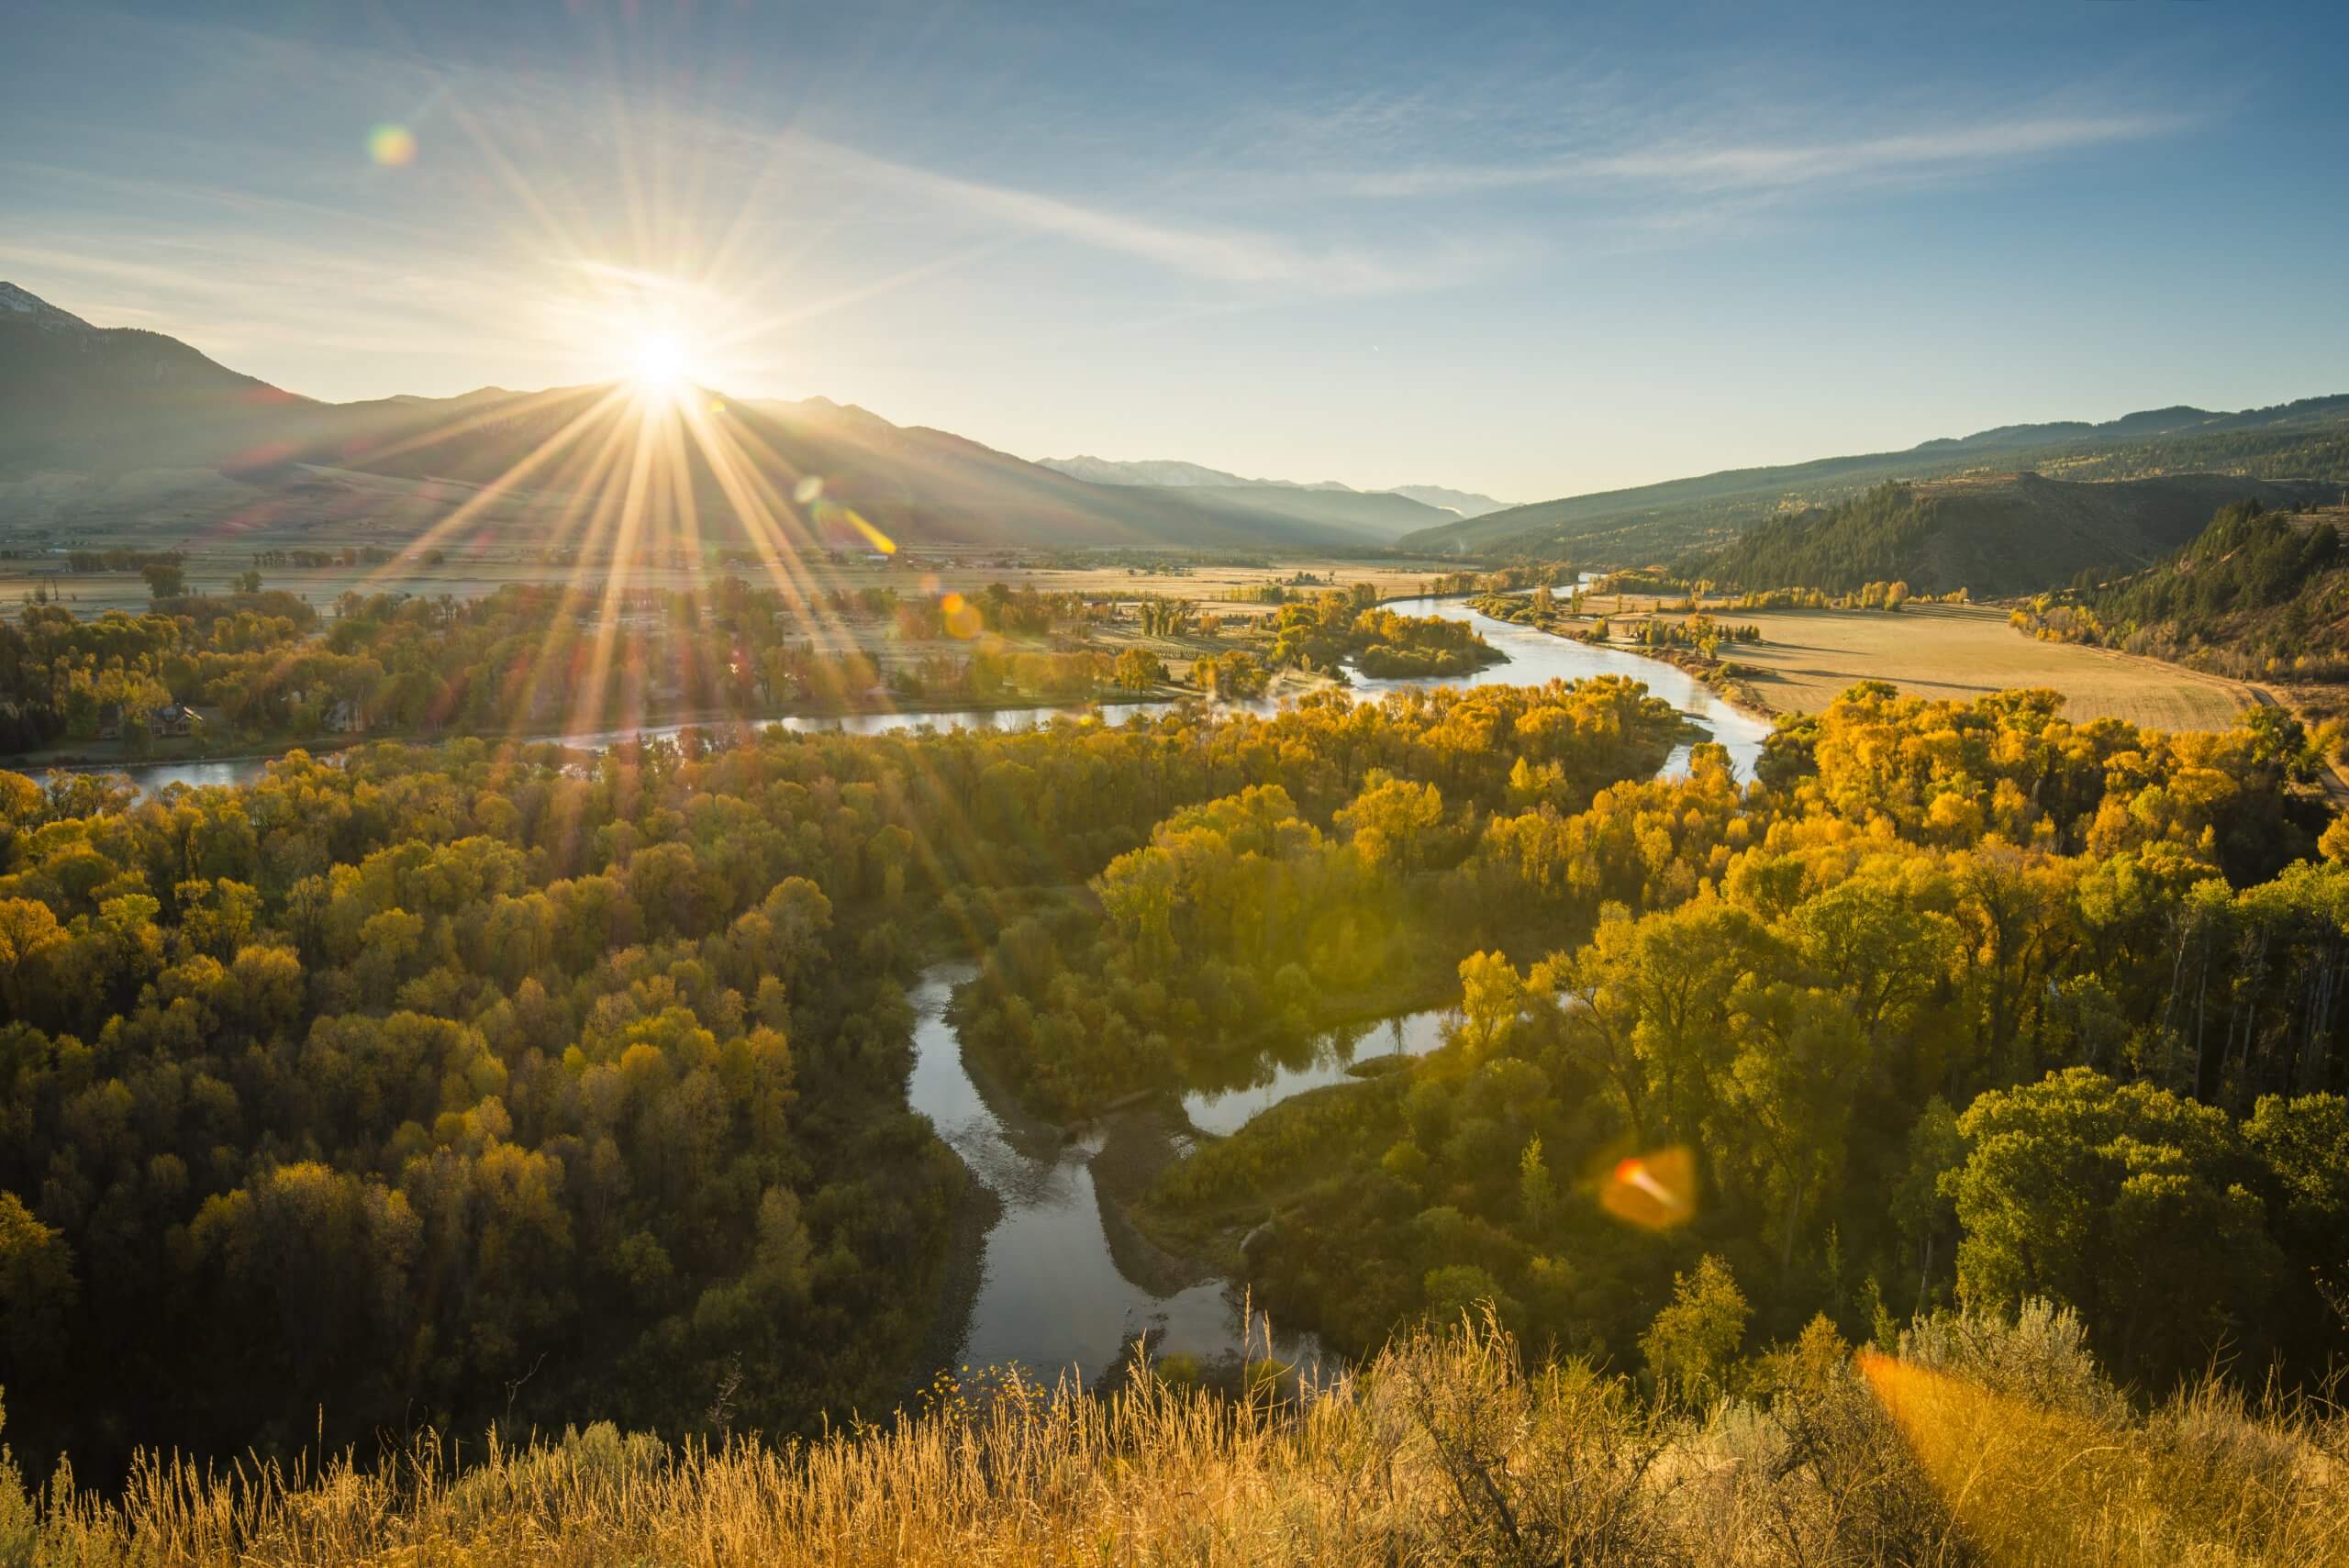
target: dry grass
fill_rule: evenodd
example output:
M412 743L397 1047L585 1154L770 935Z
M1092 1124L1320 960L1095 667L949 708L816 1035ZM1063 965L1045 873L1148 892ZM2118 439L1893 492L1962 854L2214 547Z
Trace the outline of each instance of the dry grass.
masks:
M2076 720L2110 717L2161 729L2224 729L2258 699L2243 684L2153 660L2081 646L2036 641L2009 627L2004 610L1967 606L1913 606L1899 612L1720 610L1727 621L1758 624L1766 641L1724 649L1724 657L1757 672L1752 683L1762 698L1780 712L1816 713L1861 679L1887 680L1912 695L1966 700L1996 690L2047 686L2066 695L2066 716Z
M1697 1415L1652 1408L1623 1380L1569 1366L1524 1371L1506 1337L1486 1329L1405 1340L1359 1377L1290 1395L1267 1381L1251 1399L1221 1399L1143 1379L1103 1400L1009 1384L983 1404L949 1396L925 1416L807 1445L674 1449L599 1427L545 1444L490 1450L460 1470L431 1442L366 1471L338 1460L317 1473L148 1465L116 1503L50 1488L34 1536L16 1536L20 1560L37 1563L469 1564L2102 1564L2172 1568L2221 1563L2347 1563L2342 1422L2296 1414L2257 1416L2210 1390L2140 1418L2110 1396L2037 1403L2008 1374L2014 1358L1853 1361L1823 1329L1765 1367L1753 1396ZM7 1497L0 1495L0 1563L12 1561Z

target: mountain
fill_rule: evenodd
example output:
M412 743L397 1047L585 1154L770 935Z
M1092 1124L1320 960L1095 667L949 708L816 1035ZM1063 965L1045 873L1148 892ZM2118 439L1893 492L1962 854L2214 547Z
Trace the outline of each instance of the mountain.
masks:
M1401 537L1449 520L1451 515L1396 493L1362 493L1346 490L1270 485L1202 486L1185 487L1179 494L1186 504L1227 506L1250 513L1277 516L1301 525L1341 531L1363 545L1384 548Z
M43 531L49 542L196 543L234 531L241 543L364 542L397 549L470 500L483 531L506 546L573 545L602 525L577 499L625 483L627 470L606 460L632 447L640 416L624 388L594 385L524 394L489 387L451 398L398 396L339 406L304 398L220 365L188 345L151 331L97 328L12 284L0 284L0 517ZM1403 497L1377 496L1364 517L1233 492L1092 484L940 430L896 425L864 409L823 399L735 402L719 397L710 425L725 433L723 462L685 441L685 477L708 542L745 539L742 507L792 514L778 499L818 491L799 541L866 547L871 538L849 515L893 540L922 546L1361 550L1440 518Z
M11 284L0 283L0 465L69 468L123 465L166 466L184 461L231 460L263 441L290 419L322 406L218 364L184 342L143 329L97 328Z
M1395 486L1384 491L1363 492L1335 481L1307 483L1245 477L1190 462L1173 460L1116 461L1081 454L1074 458L1040 460L1043 466L1095 484L1219 491L1234 495L1271 491L1314 492L1350 496L1398 495L1457 518L1470 518L1505 508L1507 504L1481 495L1432 485ZM1353 517L1373 530L1384 527L1394 514L1380 508L1337 508L1321 515ZM1440 517L1421 519L1419 527L1436 527L1453 519Z
M1508 508L1509 505L1481 495L1434 485L1404 485L1394 487L1387 493L1402 495L1432 507L1455 513L1462 518L1472 518Z
M2101 424L2064 422L2001 427L1967 437L1932 440L1906 450L1821 459L1797 464L1735 470L1513 507L1405 537L1397 548L1438 554L1564 559L1592 567L1640 565L1668 561L1697 547L1721 544L1784 510L1848 500L1884 482L2032 471L2064 480L2104 480L2212 472L2265 479L2349 480L2349 394L2232 413L2177 407L2140 412Z
M1197 487L1225 488L1266 487L1351 492L1351 487L1331 480L1305 484L1296 482L1246 477L1190 462L1173 460L1142 460L1124 462L1081 455L1071 459L1040 459L1041 465L1095 484L1175 488Z
M1723 549L1685 556L1676 570L1731 588L1815 587L1840 593L1874 582L1905 581L1915 594L1938 594L1963 587L1980 597L2027 594L2069 582L2085 572L2098 577L2139 570L2195 538L2223 506L2247 502L2272 508L2315 506L2340 499L2339 483L2264 481L2230 475L2193 474L2117 481L2065 481L2021 473L1914 484L1888 483L1857 498L1772 519L1747 531Z

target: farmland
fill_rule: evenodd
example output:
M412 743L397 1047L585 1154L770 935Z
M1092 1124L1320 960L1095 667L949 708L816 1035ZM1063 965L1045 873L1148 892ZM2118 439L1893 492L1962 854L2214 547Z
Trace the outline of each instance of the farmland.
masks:
M2074 719L2113 717L2153 728L2225 728L2238 712L2263 700L2244 683L2168 662L2078 644L2038 639L2015 630L2004 607L1912 601L1898 612L1841 608L1748 608L1717 596L1703 606L1718 624L1758 628L1762 641L1732 640L1719 648L1746 697L1775 713L1818 713L1858 681L1886 680L1909 695L1961 700L2008 688L2043 687L2061 692ZM1552 628L1570 636L1604 618L1618 642L1640 642L1646 622L1686 623L1685 600L1645 595L1597 594L1586 599L1584 617L1560 616Z
M2004 610L1975 606L1912 606L1896 614L1835 610L1729 611L1729 617L1759 625L1765 642L1736 645L1727 657L1754 672L1750 684L1777 712L1817 713L1857 680L1884 679L1916 695L1963 699L2009 687L2050 687L2067 696L2066 714L2075 719L2114 717L2146 728L2221 728L2257 699L2243 684L2145 658L2076 645L2038 641L2009 628Z

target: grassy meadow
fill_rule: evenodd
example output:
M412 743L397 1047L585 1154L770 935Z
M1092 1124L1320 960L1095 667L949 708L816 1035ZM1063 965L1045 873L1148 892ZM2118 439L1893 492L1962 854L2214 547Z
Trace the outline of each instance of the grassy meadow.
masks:
M1794 1345L1749 1366L1740 1390L1698 1405L1645 1398L1631 1380L1573 1362L1527 1368L1512 1341L1487 1324L1412 1332L1356 1374L1301 1385L1261 1365L1248 1393L1219 1396L1144 1370L1104 1398L1001 1378L972 1393L942 1382L922 1414L780 1447L745 1437L679 1449L610 1428L459 1446L425 1433L382 1461L204 1468L150 1457L115 1500L53 1485L27 1499L0 1473L0 1562L39 1564L133 1562L333 1568L381 1563L552 1564L1210 1564L1806 1565L1880 1563L2119 1568L2349 1563L2349 1419L2326 1404L2254 1405L2212 1383L2139 1410L2097 1377L2067 1314L2027 1307L2020 1319L1945 1318L1903 1336L1897 1351L1852 1351L1821 1318Z

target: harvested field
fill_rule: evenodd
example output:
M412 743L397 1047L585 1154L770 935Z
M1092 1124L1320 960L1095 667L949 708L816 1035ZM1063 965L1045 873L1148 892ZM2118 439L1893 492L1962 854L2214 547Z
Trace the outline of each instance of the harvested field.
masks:
M1981 606L1911 606L1897 613L1837 610L1716 610L1722 620L1758 625L1766 641L1724 648L1724 657L1756 673L1751 682L1760 697L1782 713L1817 712L1855 682L1873 678L1892 682L1909 694L1964 699L2009 687L2048 687L2065 694L2071 718L2118 717L2142 726L2172 728L2222 728L2259 699L2244 684L2165 662L2074 644L2036 641L2009 627L2004 611Z

